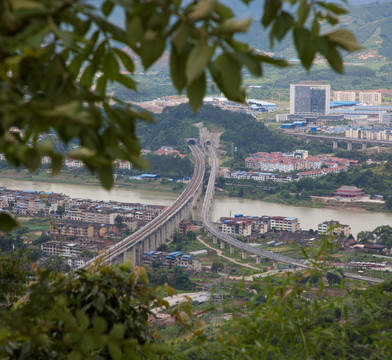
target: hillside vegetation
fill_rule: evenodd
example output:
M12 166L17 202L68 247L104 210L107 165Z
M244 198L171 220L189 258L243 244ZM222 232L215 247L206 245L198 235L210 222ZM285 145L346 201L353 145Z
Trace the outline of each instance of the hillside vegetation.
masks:
M195 115L188 105L184 104L173 108L166 108L162 113L155 116L156 124L154 125L144 123L140 123L138 127L138 135L144 148L152 149L156 149L164 145L173 147L180 150L185 150L186 146L185 139L199 136L199 130L194 124L201 122L206 126L212 125L212 127L222 129L221 139L226 146L232 144L247 153L259 151L288 151L294 146L295 142L293 138L274 132L267 128L264 124L257 121L254 117L250 115L221 110L220 108L209 105L203 106Z

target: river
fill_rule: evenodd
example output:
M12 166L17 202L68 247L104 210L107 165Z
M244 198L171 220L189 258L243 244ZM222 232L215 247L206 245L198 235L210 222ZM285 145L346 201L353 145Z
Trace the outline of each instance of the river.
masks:
M351 226L353 235L356 236L358 232L367 230L371 231L378 226L383 225L392 225L392 213L366 212L353 210L297 207L290 205L271 203L259 200L255 200L227 197L217 197L214 201L211 211L212 216L212 220L216 221L219 217L240 214L258 216L262 215L296 217L298 218L302 229L317 229L318 224L327 220L338 220L343 224L348 224ZM79 198L120 201L160 205L171 205L178 195L167 192L144 190L120 187L114 187L111 191L107 191L98 186L85 185L81 184L51 183L32 181L0 178L0 186L18 190L31 190L62 193L70 196L73 198Z

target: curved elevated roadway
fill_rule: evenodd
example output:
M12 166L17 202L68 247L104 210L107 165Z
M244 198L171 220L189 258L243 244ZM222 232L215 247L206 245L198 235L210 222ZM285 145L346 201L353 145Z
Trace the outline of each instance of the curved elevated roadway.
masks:
M205 228L211 235L230 245L248 253L252 253L258 256L302 268L308 268L309 266L295 259L269 251L263 250L259 248L250 246L250 245L221 232L214 226L209 217L209 212L213 197L214 192L215 180L218 167L218 161L215 150L212 145L206 145L209 154L211 170L208 183L202 210L202 221ZM348 278L370 282L380 283L384 280L381 279L377 279L350 273L344 273L344 276Z
M195 164L193 175L188 185L178 198L174 202L171 206L162 213L136 232L125 238L121 241L112 246L98 256L105 261L110 262L122 256L125 252L130 250L131 248L149 238L156 230L175 217L185 206L189 204L201 189L205 172L205 159L203 154L199 148L195 145L189 145ZM85 268L92 264L97 258L93 258L83 266L79 268Z

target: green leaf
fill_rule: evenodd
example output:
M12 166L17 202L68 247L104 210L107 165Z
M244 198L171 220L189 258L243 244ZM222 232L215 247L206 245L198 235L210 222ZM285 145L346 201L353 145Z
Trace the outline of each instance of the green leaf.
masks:
M217 2L215 6L215 12L223 19L229 19L234 17L234 15L232 11L229 7Z
M104 58L103 61L102 65L103 69L102 69L105 75L108 79L109 80L116 80L119 73L120 68L116 58L112 52L108 52Z
M189 33L189 26L186 25L188 24L182 24L177 31L175 35L171 40L171 42L177 53L182 53L187 45Z
M187 85L187 94L189 99L189 103L195 113L199 109L203 102L204 94L205 96L206 84L206 76L204 71L201 75L190 84Z
M63 157L59 154L54 153L52 154L51 155L51 170L53 174L56 174L60 172L62 168L63 162Z
M134 63L132 59L128 54L121 50L116 48L111 49L115 52L115 53L120 59L123 65L126 69L128 71L132 73L136 70L135 69Z
M0 230L6 232L8 232L19 226L18 222L10 215L6 213L2 212L0 212Z
M104 75L101 75L97 81L97 83L96 90L103 96L104 96L106 92L107 81L107 77Z
M297 11L297 19L296 24L298 27L302 27L306 21L308 17L311 7L307 0L300 0L300 4Z
M102 11L102 12L106 17L109 16L112 11L114 7L114 3L111 1L108 0L104 2L101 7Z
M122 357L122 352L120 347L117 343L113 341L109 341L107 345L112 359L115 360L120 360Z
M245 102L245 94L241 86L242 77L241 74L241 65L236 58L229 53L225 52L218 57L210 68L212 74L214 79L224 94L231 100L241 102ZM230 73L230 76L226 75Z
M112 187L113 183L113 170L111 166L100 166L98 169L98 173L101 183L104 188L108 190Z
M266 27L273 22L276 17L276 16L282 5L280 0L265 0L264 5L264 9L263 16L261 20L262 26Z
M173 48L170 55L170 72L173 83L179 93L181 93L184 88L186 84L186 78L185 73L187 57L187 53L186 52L178 54L175 48Z
M158 32L152 31L147 31L141 43L140 55L144 68L147 69L161 56L165 49L166 43L166 39L163 35Z
M280 41L281 41L290 29L292 28L294 21L293 17L288 13L286 12L282 12L276 20L272 28L270 33L270 37L271 47L273 46L273 39L274 37Z
M194 21L207 17L208 15L212 13L215 7L217 1L215 0L201 0L194 6L192 11L188 16L188 18Z
M269 64L280 67L287 67L291 65L285 60L283 59L277 59L269 57L269 56L258 54L257 56L260 60L261 62Z
M28 148L26 152L26 166L31 170L35 170L40 167L41 163L41 157L37 150L33 148Z
M76 318L83 328L87 329L89 327L90 323L89 318L84 311L80 310L77 310L75 314L75 316Z
M232 53L232 55L237 61L237 62L242 64L246 66L251 73L255 76L262 76L261 64L260 63L260 58L256 55L249 54L236 51Z
M126 33L129 40L128 40L133 50L137 50L136 44L142 40L144 31L143 28L140 17L135 16L137 17L131 16L127 11L126 22Z
M337 15L342 15L347 13L348 11L345 9L333 3L328 3L319 1L315 3L317 4L321 7L332 12Z
M123 85L129 89L131 89L136 91L137 89L136 84L132 78L128 75L119 73L116 79L119 83Z
M325 56L328 62L333 69L339 73L343 73L344 72L344 68L343 61L340 54L335 47L331 47L333 48L330 48L328 54Z
M124 324L118 323L116 325L115 323L110 331L109 336L109 337L113 339L120 340L122 339L125 333L126 328Z
M305 28L294 28L293 32L295 45L302 64L306 69L310 68L313 62L315 55L315 49L311 35L309 30Z
M358 44L354 35L349 30L343 29L337 29L325 35L329 38L328 39L342 48L350 52L354 52L363 48Z
M92 85L95 73L94 68L92 65L90 65L84 70L83 74L80 79L80 83L81 85L87 87L85 88L90 88Z
M218 25L216 28L212 29L211 34L216 35L229 35L240 32L247 32L252 22L251 18L243 20L235 20L231 19L226 21L222 24Z
M209 46L206 40L202 39L193 48L190 53L187 60L186 67L186 76L187 84L191 84L194 80L200 77L208 63L212 54L212 50Z
M95 31L91 38L88 40L86 45L80 55L74 57L68 67L68 68L75 77L79 74L80 69L83 63L88 57L91 53L99 37L99 31Z
M19 10L23 10L30 9L28 10L37 9L43 10L46 7L41 3L39 1L27 0L13 0L11 4L12 8L17 11Z

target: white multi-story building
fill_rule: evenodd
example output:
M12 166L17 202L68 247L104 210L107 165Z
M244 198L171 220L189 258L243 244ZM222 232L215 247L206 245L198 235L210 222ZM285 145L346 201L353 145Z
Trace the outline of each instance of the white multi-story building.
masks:
M379 105L381 104L382 96L381 92L359 92L359 101L364 104L369 105Z
M356 101L356 92L354 91L334 91L333 94L333 101L337 101L341 102L348 101Z

